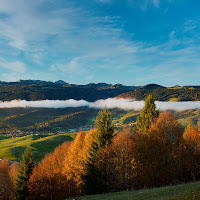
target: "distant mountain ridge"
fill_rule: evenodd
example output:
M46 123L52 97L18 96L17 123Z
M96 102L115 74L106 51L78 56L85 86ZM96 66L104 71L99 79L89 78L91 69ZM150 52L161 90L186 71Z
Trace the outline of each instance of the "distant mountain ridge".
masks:
M148 94L152 94L155 100L164 101L170 101L168 100L177 101L187 101L200 100L200 86L182 86L166 87L156 84L148 84L144 86L127 86L120 84L94 83L90 83L85 85L71 84L61 80L55 82L38 80L20 80L16 82L8 82L0 81L0 101L8 101L18 99L23 99L28 101L43 100L49 99L50 100L63 100L72 99L79 100L83 99L92 102L100 99L115 98L124 98L140 100L144 100Z
M179 86L177 85L173 87L165 87L160 85L154 84L148 84L148 85L138 88L137 88L133 91L127 92L119 95L115 98L121 98L130 99L143 100L148 96L146 95L152 94L155 100L160 101L200 101L200 86Z
M74 99L79 100L83 99L89 101L95 101L101 99L111 98L123 93L133 91L139 86L126 86L119 84L114 85L105 83L90 83L86 85L69 84L61 80L54 82L38 80L20 80L16 82L6 82L0 81L0 101L8 101L16 99L22 99L30 101L31 100L47 100L45 99L54 100L61 100Z

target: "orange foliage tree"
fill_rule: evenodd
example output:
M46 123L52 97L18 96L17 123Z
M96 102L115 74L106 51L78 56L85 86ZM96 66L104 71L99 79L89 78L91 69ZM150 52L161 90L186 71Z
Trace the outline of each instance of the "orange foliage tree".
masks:
M13 199L13 188L14 190L12 180L9 175L10 165L8 161L9 160L1 160L0 163L0 199L5 200Z
M135 178L138 184L137 187L155 187L164 185L177 183L179 178L179 171L178 169L180 165L180 156L179 149L181 137L183 131L180 124L176 120L173 115L167 112L165 112L160 114L156 122L152 124L147 134L146 135L142 135L139 141L136 149L134 158Z
M14 185L14 184L19 172L19 165L16 161L14 162L10 165L9 175L12 181L13 185Z
M117 191L124 190L133 189L134 180L133 173L134 173L132 165L132 161L134 153L135 147L135 139L131 133L124 129L123 131L119 133L115 136L111 145L107 148L106 148L104 153L101 159L106 159L106 168L107 166L106 172L107 172L106 176L108 177L107 188L108 186L109 191Z
M200 133L198 130L198 128L189 123L185 130L183 137L184 142L185 146L185 150L183 155L184 159L184 165L186 169L184 170L188 172L188 176L186 176L186 181L195 181L200 180Z
M39 200L46 199L44 200L50 199L55 200L59 199L63 199L67 197L69 197L69 193L70 193L68 189L69 184L68 183L66 177L62 172L64 161L68 154L68 151L70 147L70 142L66 142L61 146L57 147L53 153L46 156L39 165L34 167L32 174L30 177L29 184L29 195L30 193L29 199Z
M65 175L68 182L70 183L68 187L70 187L68 189L70 190L71 196L77 196L82 194L82 190L83 182L82 177L85 172L84 162L85 150L85 141L84 143L85 137L85 133L81 131L81 132L78 133L74 141L71 145L69 150L68 153L67 157L65 157L64 161L64 165L63 172Z

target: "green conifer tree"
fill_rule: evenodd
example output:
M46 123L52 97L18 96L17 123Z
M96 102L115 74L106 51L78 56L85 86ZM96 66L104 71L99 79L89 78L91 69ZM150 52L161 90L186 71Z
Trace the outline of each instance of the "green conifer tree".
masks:
M27 195L28 185L30 174L32 173L32 169L34 165L32 155L31 148L29 147L27 147L23 155L22 156L22 161L20 163L19 173L16 180L15 185L15 190L14 199L17 200L25 200Z
M154 100L151 94L149 95L148 96L145 101L145 105L141 111L140 115L137 119L137 127L140 131L144 133L144 134L147 133L148 130L150 125L154 118L157 118L159 114L159 112L160 111L156 110L156 106L154 102Z
M95 135L95 140L98 147L100 149L110 144L113 137L114 129L114 125L112 123L111 114L106 107L105 107L103 111L99 112L99 117L98 115L95 122L95 126L97 131Z
M96 131L94 135L94 141L90 141L89 149L88 150L87 155L86 166L86 170L87 174L83 177L85 188L87 194L93 194L100 193L104 191L105 193L105 191L103 183L104 182L106 177L104 175L103 177L101 172L104 170L105 172L105 163L102 163L101 167L99 169L96 165L101 155L102 151L102 149L111 144L111 139L112 141L114 131L114 127L112 124L111 114L105 106L105 109L99 113L99 117L98 115L95 122L96 130Z

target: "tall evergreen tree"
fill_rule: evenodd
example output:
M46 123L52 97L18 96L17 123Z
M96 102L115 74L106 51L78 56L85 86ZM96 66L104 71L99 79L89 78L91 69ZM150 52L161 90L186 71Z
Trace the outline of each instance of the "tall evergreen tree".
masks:
M144 133L147 133L148 130L150 125L154 118L157 118L159 114L159 112L160 111L156 110L156 106L154 102L154 100L151 94L149 95L148 96L145 101L145 105L141 111L140 115L137 119L137 128Z
M99 149L100 149L110 144L113 137L114 129L114 125L112 123L111 114L106 107L105 107L103 111L99 112L99 114L96 119L95 123L96 131L97 129L95 136L94 134L95 140L95 141Z
M32 171L34 165L32 155L31 148L29 147L27 147L23 155L22 156L22 161L20 163L19 173L16 180L15 185L15 192L14 199L17 200L25 200L26 198L28 187L29 178Z
M104 191L104 186L103 182L105 182L105 176L102 176L102 171L105 171L105 163L102 163L100 167L96 165L100 158L101 157L102 149L106 147L110 144L113 137L114 130L114 126L112 124L111 114L106 107L105 107L103 111L100 112L95 121L96 131L94 134L94 141L91 140L87 154L86 165L86 174L83 178L85 185L85 189L87 194L91 194L100 193Z

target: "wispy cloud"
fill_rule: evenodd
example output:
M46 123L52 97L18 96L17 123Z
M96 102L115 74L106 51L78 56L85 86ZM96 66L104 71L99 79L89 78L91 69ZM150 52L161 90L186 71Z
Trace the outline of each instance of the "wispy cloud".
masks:
M160 0L127 0L128 4L131 6L138 7L142 9L144 11L145 11L149 8L148 7L153 5L155 8L159 8L160 6Z
M3 60L5 59L0 59L0 68L3 68L14 72L23 73L25 72L27 67L26 66L23 62L18 61L10 62Z
M102 80L105 76L100 77L100 71L104 70L107 74L111 72L118 74L118 76L129 76L132 71L132 77L128 79L131 84L144 84L153 81L157 76L157 82L161 81L161 77L167 77L166 84L170 84L169 77L174 80L181 81L181 77L191 76L197 80L196 75L199 70L200 64L199 56L200 50L199 46L200 40L198 28L199 26L199 19L186 21L181 28L172 29L165 33L169 37L161 42L136 40L133 34L127 32L126 21L119 16L115 16L108 13L99 15L85 7L75 1L54 1L50 0L30 1L18 0L17 3L13 0L0 0L0 54L6 54L0 62L0 68L10 70L9 78L28 76L28 77L54 80L63 78L66 79L66 74L68 74L71 80L79 81L82 73L82 77L86 77L88 81L96 81L99 76ZM162 1L158 0L126 0L125 3L144 10L151 6L156 10L162 7ZM114 4L117 1L99 0L95 0L92 2L110 3ZM16 72L22 72L23 74L16 76ZM26 70L28 65L30 71ZM187 78L185 84L189 83ZM186 68L190 65L190 70ZM192 73L192 68L196 73ZM188 37L191 33L192 37ZM92 80L88 80L89 76ZM100 5L105 7L105 4Z
M160 0L153 0L153 3L155 7L159 8L160 6Z

